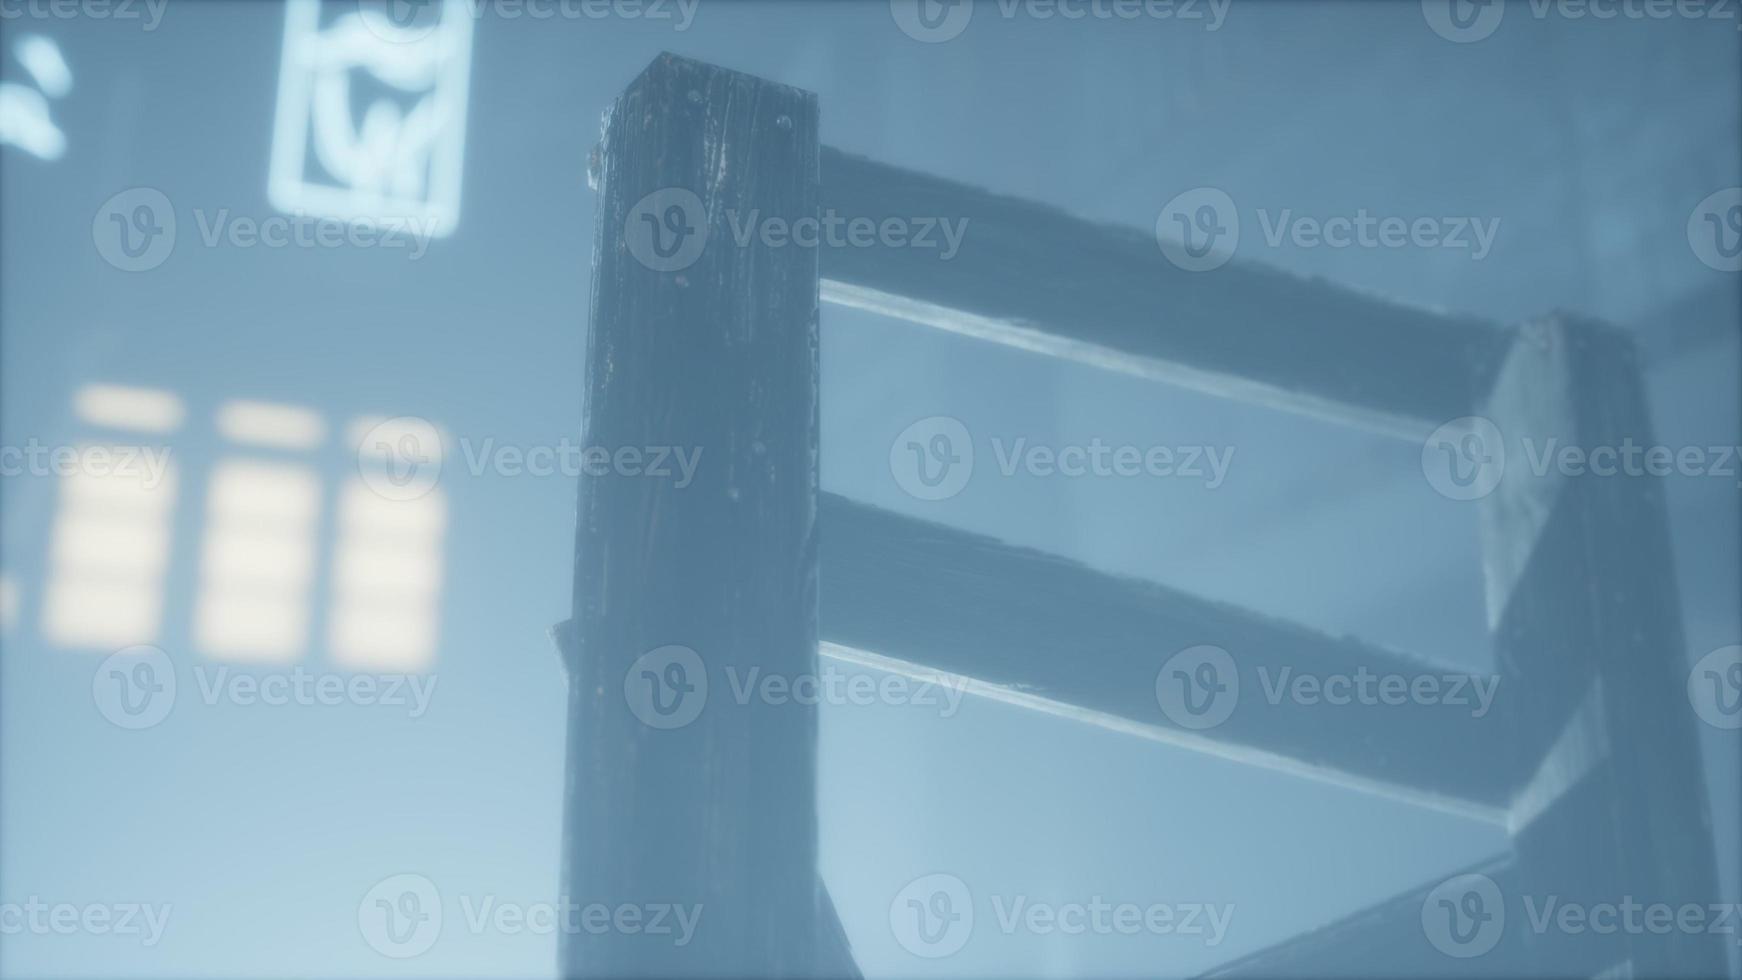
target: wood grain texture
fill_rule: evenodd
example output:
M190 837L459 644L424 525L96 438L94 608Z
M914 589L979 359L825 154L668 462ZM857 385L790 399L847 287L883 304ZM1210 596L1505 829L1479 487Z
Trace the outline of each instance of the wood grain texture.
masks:
M1496 597L1494 643L1507 680L1531 710L1511 715L1516 751L1543 758L1528 816L1515 833L1521 888L1538 897L1557 895L1562 903L1656 903L1709 905L1717 898L1711 818L1693 709L1687 696L1688 660L1669 538L1664 478L1645 475L1534 475L1520 443L1529 435L1540 453L1548 440L1585 449L1654 445L1639 356L1631 338L1619 329L1566 316L1527 324L1510 359L1534 368L1506 371L1484 410L1508 440L1503 490L1491 496L1490 538L1512 536L1530 545L1507 564L1506 589ZM1722 937L1671 929L1668 934L1550 930L1528 936L1533 971L1586 976L1627 961L1640 976L1718 976L1728 968Z
M1501 715L1512 703L1510 691L1499 687L1490 713L1479 718L1449 705L1334 705L1300 703L1286 695L1273 704L1265 687L1300 674L1435 676L1448 668L1349 638L1325 636L1296 625L1150 583L1100 572L1072 561L824 494L822 500L822 639L1206 740L1259 750L1327 778L1398 788L1425 800L1437 797L1504 810L1526 766L1535 763L1504 750ZM1241 675L1235 708L1225 721L1208 730L1185 732L1160 709L1156 691L1157 674L1174 653L1204 643L1227 650Z
M1171 265L1148 230L1094 224L1063 211L825 148L822 156L823 206L844 217L967 220L958 254L943 261L937 249L829 247L821 258L825 288L837 284L908 299L1043 334L1071 345L1085 344L1133 362L1134 373L1168 375L1144 364L1188 369L1188 383L1239 398L1408 435L1410 420L1438 423L1465 415L1488 386L1506 348L1506 333L1488 321L1413 308L1317 280L1303 278L1239 259L1212 271L1188 272ZM1132 206L1141 224L1154 221L1162 200Z
M563 893L578 904L678 903L702 908L693 941L614 929L563 935L562 972L577 976L795 976L819 972L815 708L735 701L726 677L751 670L794 677L815 672L818 407L817 270L815 249L735 243L728 218L752 212L792 220L817 213L817 103L812 94L664 54L627 88L608 117L599 157L599 200L591 321L585 370L585 445L607 447L677 447L701 453L693 482L620 472L582 476L577 525ZM657 729L631 710L626 685L663 683L661 670L636 677L638 657L669 644L693 649L709 686L700 714L681 728ZM670 187L695 194L703 210L675 217L696 222L706 245L693 262L675 270L650 267L634 249L647 195ZM666 234L664 205L650 213Z

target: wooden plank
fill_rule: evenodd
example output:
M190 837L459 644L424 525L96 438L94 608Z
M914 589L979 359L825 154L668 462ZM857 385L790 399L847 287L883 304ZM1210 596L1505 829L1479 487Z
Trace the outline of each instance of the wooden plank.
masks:
M1249 978L1398 977L1444 976L1513 978L1528 975L1528 964L1521 957L1519 918L1524 917L1517 904L1517 874L1509 855L1462 869L1386 899L1332 923L1222 965L1203 975L1218 978ZM1439 928L1449 915L1458 914L1457 901L1474 892L1474 879L1465 876L1487 878L1503 903L1492 944L1473 922L1462 923L1468 943L1460 945L1457 934ZM1455 903L1449 909L1440 905L1447 901Z
M1324 636L1298 626L1142 581L1110 575L1065 559L823 494L821 633L825 642L904 662L917 670L937 670L973 678L992 696L1308 778L1504 824L1512 790L1536 763L1509 750L1500 716L1512 702L1511 691L1496 689L1488 713L1475 718L1475 689L1464 691L1473 706L1306 703L1289 695L1270 696L1300 674L1415 678L1456 674L1448 668L1350 639ZM1240 682L1230 715L1210 729L1178 724L1160 707L1157 678L1175 652L1206 644L1227 650Z
M1041 205L824 148L822 162L824 211L840 218L966 220L958 252L946 260L939 248L834 246L821 250L824 299L1085 363L1418 440L1440 422L1465 415L1489 384L1507 345L1505 332L1482 320L1425 311L1237 259L1217 269L1194 273L1171 265L1148 230L1099 225Z
M1629 335L1599 324L1560 318L1527 324L1483 410L1503 434L1505 467L1499 487L1482 502L1496 650L1510 685L1531 709L1509 715L1512 742L1543 757L1514 810L1521 888L1538 899L1589 907L1626 901L1707 906L1716 900L1714 844L1695 716L1687 695L1689 662L1683 637L1661 476L1533 471L1528 458L1556 446L1584 449L1654 446L1637 353ZM1716 976L1728 968L1722 937L1671 929L1668 933L1547 929L1528 936L1533 971L1585 976L1625 961L1640 976Z
M731 242L727 216L753 212L790 221L817 214L817 103L809 93L664 54L627 88L609 115L598 158L599 200L592 311L585 376L585 445L699 452L692 482L611 468L582 477L577 523L563 894L579 905L677 905L700 911L692 940L619 927L565 931L560 955L563 973L580 976L807 975L840 962L817 938L835 927L822 916L816 867L816 711L796 704L736 703L727 684L728 671L802 676L816 671L816 511L818 431L816 250Z

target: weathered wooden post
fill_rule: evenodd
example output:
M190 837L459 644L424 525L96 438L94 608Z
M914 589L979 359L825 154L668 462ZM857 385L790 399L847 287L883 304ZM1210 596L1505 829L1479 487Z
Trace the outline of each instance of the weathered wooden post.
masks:
M566 975L751 976L840 972L818 960L815 707L739 694L735 683L814 674L817 643L818 259L816 248L741 231L818 216L818 102L806 92L664 54L629 85L608 116L596 162L599 196L584 411L585 445L610 451L609 462L595 452L580 485L572 621L559 631L571 677L563 895L579 905L700 907L693 938L652 932L649 917L563 929L562 970ZM696 464L687 484L678 452Z
M1515 797L1511 812L1519 894L1504 895L1506 926L1520 952L1509 969L1564 975L1718 976L1727 969L1721 936L1653 921L1643 927L1533 928L1524 899L1590 908L1623 902L1709 910L1717 895L1711 821L1694 715L1686 695L1688 667L1672 559L1663 478L1640 472L1599 472L1595 467L1579 474L1530 471L1530 453L1568 447L1648 450L1654 443L1637 350L1626 333L1600 324L1559 317L1526 324L1482 409L1504 435L1504 479L1482 504L1490 615L1503 684L1513 687L1512 740L1521 755L1542 761Z

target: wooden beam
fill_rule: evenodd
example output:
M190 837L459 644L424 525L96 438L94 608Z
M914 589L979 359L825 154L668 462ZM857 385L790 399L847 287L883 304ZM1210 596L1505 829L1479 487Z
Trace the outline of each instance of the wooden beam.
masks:
M1458 870L1388 898L1334 922L1219 966L1203 975L1216 978L1256 978L1401 977L1519 977L1527 974L1527 962L1521 958L1520 921L1525 917L1518 900L1517 874L1509 855ZM1455 901L1467 894L1462 886L1478 880L1467 875L1488 879L1501 899L1500 928L1491 946L1480 932L1467 933L1472 943L1462 950L1449 933L1438 931L1436 918L1458 912ZM1442 899L1455 902L1451 909L1437 907ZM1473 954L1459 957L1448 955L1446 949Z
M840 968L818 937L834 927L822 913L817 873L815 708L732 699L727 671L803 676L815 673L817 607L818 283L815 249L733 243L727 217L752 213L791 221L818 214L817 102L809 93L664 54L627 88L610 113L599 155L599 202L585 386L585 445L698 454L692 482L607 465L582 477L577 520L563 895L581 906L682 905L698 917L689 943L636 927L563 932L561 971L576 976L797 976Z
M1612 327L1561 317L1526 325L1483 409L1503 438L1505 466L1499 486L1481 502L1495 648L1510 687L1531 710L1511 713L1509 742L1543 759L1514 807L1515 845L1523 890L1585 907L1626 901L1707 907L1717 899L1713 834L1695 715L1687 695L1689 668L1669 536L1663 475L1534 472L1529 458L1558 448L1653 447L1639 356L1629 335ZM1641 976L1718 976L1728 969L1723 937L1682 930L1604 933L1550 929L1529 936L1531 972L1583 976L1624 961Z
M1501 715L1512 702L1511 692L1499 687L1487 715L1449 705L1308 704L1285 695L1273 704L1269 691L1303 674L1412 678L1456 674L1449 668L1346 638L1337 638L1147 582L1103 573L1065 559L823 494L821 628L825 642L897 662L887 669L942 671L975 679L980 693L1295 775L1504 824L1512 790L1536 763L1508 750ZM1227 650L1240 679L1233 713L1213 728L1197 730L1177 724L1161 709L1156 682L1164 664L1178 651L1207 643Z
M824 211L841 217L966 220L958 252L946 260L939 248L835 247L822 249L823 299L1105 368L1417 440L1439 423L1465 415L1490 382L1506 347L1506 333L1483 320L1421 310L1238 259L1212 271L1188 272L1169 263L1150 231L1095 224L1050 207L825 149L822 161Z

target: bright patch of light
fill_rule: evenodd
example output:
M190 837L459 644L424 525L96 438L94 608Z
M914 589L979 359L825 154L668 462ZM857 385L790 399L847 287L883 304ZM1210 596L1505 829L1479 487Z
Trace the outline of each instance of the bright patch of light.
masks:
M49 583L43 599L42 631L50 641L65 646L111 648L153 641L160 627L163 601L163 578L169 555L172 516L176 495L175 471L166 461L161 472L142 466L103 469L81 466L62 478L60 499L53 528L49 560Z
M11 630L17 622L20 604L19 591L16 581L9 575L0 575L0 630Z
M311 450L317 448L325 438L326 426L320 415L309 409L290 405L238 400L224 403L218 410L216 422L219 433L231 441L253 445L294 450Z
M0 144L15 146L43 160L57 160L65 153L67 142L65 135L51 118L50 100L64 97L72 89L72 73L55 42L41 35L26 35L18 40L13 49L20 63L31 76L36 87L10 82L0 83Z
M447 518L445 501L438 493L432 493L429 500L402 501L385 498L374 492L364 482L347 483L341 503L340 530L342 536L354 536L362 540L389 539L400 542L419 542L438 549Z
M306 647L315 553L315 532L320 503L320 483L306 467L250 461L226 461L214 470L208 489L207 519L201 556L200 589L194 612L194 641L202 651L221 659L279 661L296 658Z
M411 500L389 500L378 495L360 478L351 479L341 493L328 642L334 659L356 669L407 671L426 669L433 661L437 640L442 569L442 543L447 517L445 500L438 489Z
M44 94L51 98L62 98L71 91L73 83L71 70L55 42L41 35L26 35L18 40L14 50L20 63L31 76Z
M58 160L66 151L66 136L51 119L48 102L39 91L11 82L0 82L0 144L15 146L40 159L48 161Z
M473 21L468 0L443 0L424 9L441 11L435 22L402 28L373 8L353 4L322 27L322 5L316 0L291 0L286 5L285 32L268 189L274 206L287 212L353 220L408 222L419 232L436 238L453 232L459 215ZM373 98L357 104L352 85L358 79Z
M159 433L167 433L179 428L186 414L181 399L170 392L154 389L103 384L95 384L80 387L74 394L74 412L81 420L94 425L114 429Z

